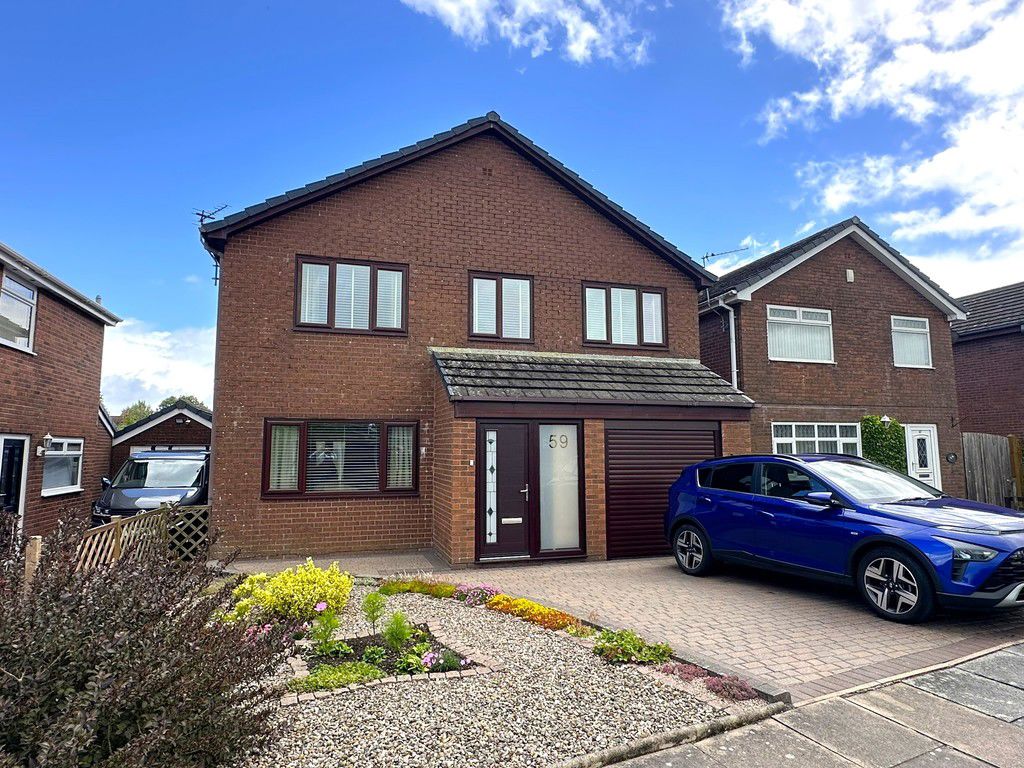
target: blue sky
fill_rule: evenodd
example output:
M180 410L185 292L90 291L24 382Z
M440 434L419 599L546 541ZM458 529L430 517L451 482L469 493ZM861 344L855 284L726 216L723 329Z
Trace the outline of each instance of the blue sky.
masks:
M16 4L6 10L5 66L0 72L5 107L0 126L0 239L127 318L106 340L104 395L112 408L185 390L210 398L216 297L210 259L199 244L192 210L228 204L228 212L403 146L492 109L694 257L749 245L748 251L711 262L719 271L798 238L802 232L857 213L956 295L1024 279L1024 66L1018 48L1024 17L1019 0L954 0L900 4L828 0L729 0L725 2L598 0L380 0L373 2L112 4Z

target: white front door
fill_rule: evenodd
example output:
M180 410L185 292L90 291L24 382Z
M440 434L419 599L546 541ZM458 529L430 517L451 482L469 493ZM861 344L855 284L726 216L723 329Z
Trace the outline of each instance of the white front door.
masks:
M912 477L931 486L941 490L941 478L936 425L905 425L908 474Z

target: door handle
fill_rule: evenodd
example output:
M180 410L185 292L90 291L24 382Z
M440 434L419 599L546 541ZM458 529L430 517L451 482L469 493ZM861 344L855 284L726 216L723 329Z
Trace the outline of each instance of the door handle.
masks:
M769 518L774 518L775 514L759 508L758 513L766 516Z
M699 502L704 503L710 504L712 502L711 501L710 497L704 496L699 496L698 499Z
M528 503L529 499L529 484L527 484L525 488L519 490L520 494L525 494L525 499Z

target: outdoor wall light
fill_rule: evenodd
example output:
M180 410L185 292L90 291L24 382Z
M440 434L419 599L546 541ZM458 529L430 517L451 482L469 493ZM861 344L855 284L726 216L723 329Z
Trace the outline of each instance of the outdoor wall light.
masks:
M41 457L45 455L47 451L52 447L53 437L48 431L42 439L42 445L37 446L36 453L37 457Z
M883 415L881 418L881 422L883 425L887 430L892 420L888 415Z
M175 422L178 426L179 425L191 424L191 419L179 416L180 417L176 417Z

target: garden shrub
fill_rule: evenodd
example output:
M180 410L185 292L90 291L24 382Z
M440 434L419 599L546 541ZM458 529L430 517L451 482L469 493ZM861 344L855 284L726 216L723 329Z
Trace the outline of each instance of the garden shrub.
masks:
M27 590L23 580L24 561L20 552L0 554L0 725L0 765L112 768L205 768L231 762L240 755L269 745L277 736L271 716L280 692L262 684L283 662L289 651L291 626L210 621L217 610L228 605L235 580L211 590L217 574L206 566L206 553L187 562L171 562L160 552L130 551L117 562L84 572L75 572L84 525L79 520L65 520L45 539L40 566Z
M580 623L577 618L569 614L523 598L515 598L511 596L499 593L488 600L486 605L488 609L508 614L551 630L563 629L571 625Z
M477 585L459 584L451 597L470 606L477 606L482 605L501 592L497 588L486 584Z
M381 594L389 596L401 593L410 593L421 594L437 598L451 598L456 591L456 585L446 582L439 581L435 582L422 579L389 579L382 583L378 589Z
M400 674L419 674L426 671L426 667L421 657L414 653L407 653L400 657L395 663L395 671Z
M593 651L611 664L629 663L640 664L660 664L666 662L671 658L672 650L669 645L662 643L649 643L631 630L614 631L610 630L604 630L599 633Z
M902 424L893 419L886 428L880 417L875 415L869 415L862 418L861 423L861 433L863 457L871 461L878 463L905 474L907 470L907 462L905 438L905 429Z
M757 692L746 682L735 676L728 675L719 677L712 676L705 679L704 684L711 692L727 700L738 701L750 700L758 698Z
M391 616L384 628L382 632L382 637L385 642L393 651L398 652L412 639L415 630L402 612L396 611Z
M369 646L364 649L362 656L362 661L372 665L379 665L386 659L386 649L380 646Z
M311 558L305 564L285 570L273 575L259 574L248 577L234 592L235 606L225 617L229 622L245 618L254 610L260 615L300 622L315 618L317 614L316 605L326 603L326 609L336 613L341 612L347 603L353 584L352 575L340 571L336 562L325 569L317 567Z
M376 666L363 662L345 662L337 665L327 664L319 665L307 676L289 681L288 688L295 692L312 692L340 688L356 683L366 682L384 677L385 673Z
M376 634L376 627L377 623L383 616L386 606L386 597L379 592L375 591L365 595L361 604L361 608L364 618L370 626L373 634Z

